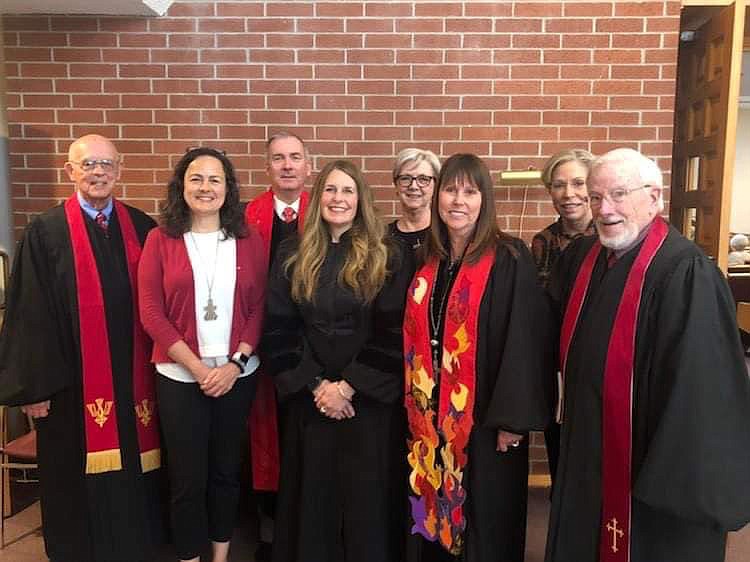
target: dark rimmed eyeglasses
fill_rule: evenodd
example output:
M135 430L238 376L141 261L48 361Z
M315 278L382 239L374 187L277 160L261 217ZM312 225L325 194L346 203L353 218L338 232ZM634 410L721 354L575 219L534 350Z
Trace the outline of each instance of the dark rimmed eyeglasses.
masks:
M409 188L415 181L418 187L423 188L428 187L435 178L435 176L423 175L414 176L406 174L395 176L394 181L397 186L404 189Z

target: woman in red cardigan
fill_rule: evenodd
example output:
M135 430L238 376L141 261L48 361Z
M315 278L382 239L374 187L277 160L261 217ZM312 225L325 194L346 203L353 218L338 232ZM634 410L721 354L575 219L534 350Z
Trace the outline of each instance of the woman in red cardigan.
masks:
M255 388L253 373L259 363L254 353L260 336L265 290L264 249L258 233L246 227L239 202L239 190L233 166L223 152L204 147L189 150L177 164L162 214L162 226L148 234L139 268L139 298L141 318L145 329L154 341L152 361L156 364L159 414L167 449L171 496L170 509L174 539L180 561L197 561L209 540L212 544L212 562L226 562L238 504L241 445Z

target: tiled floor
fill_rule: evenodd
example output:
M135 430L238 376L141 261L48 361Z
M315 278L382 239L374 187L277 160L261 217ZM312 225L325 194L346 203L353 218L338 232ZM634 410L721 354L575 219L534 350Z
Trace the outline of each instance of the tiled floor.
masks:
M0 550L0 561L15 562L39 562L48 560L44 553L44 548L40 530L39 530L7 546L4 550ZM40 526L40 516L39 503L37 502L5 521L5 542L13 541L15 537L26 533Z
M548 489L532 488L529 495L529 517L527 533L527 550L525 562L542 562L549 506L548 498ZM0 551L0 562L46 562L42 538L38 532L17 541ZM9 540L38 526L40 519L38 502L6 521L6 536ZM249 522L245 522L236 529L231 556L231 562L253 562L252 554L254 550L254 542L249 531ZM726 562L747 562L750 558L750 526L737 533L731 533L728 542ZM175 556L166 550L155 562L176 562Z

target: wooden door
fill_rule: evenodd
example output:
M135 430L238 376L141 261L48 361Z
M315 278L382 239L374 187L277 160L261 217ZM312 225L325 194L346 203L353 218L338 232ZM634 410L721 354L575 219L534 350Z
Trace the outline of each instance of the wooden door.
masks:
M694 41L680 44L679 54L670 201L670 220L678 230L694 241L710 256L714 258L725 273L727 266L730 210L743 39L745 6L743 0L716 10L696 32ZM685 8L685 10L697 10L702 8Z

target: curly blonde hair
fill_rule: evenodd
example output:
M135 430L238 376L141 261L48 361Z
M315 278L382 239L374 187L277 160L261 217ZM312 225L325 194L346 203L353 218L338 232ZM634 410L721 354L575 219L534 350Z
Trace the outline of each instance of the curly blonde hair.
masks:
M349 160L335 160L327 164L319 173L312 189L302 235L298 251L291 255L284 264L291 281L291 296L295 302L314 302L321 269L326 257L331 234L321 214L321 199L328 176L334 170L339 170L353 179L357 187L358 205L353 224L347 235L351 241L344 264L338 275L338 285L350 287L357 297L368 303L372 302L384 284L387 274L388 251L384 241L385 228L376 211L372 192L359 169Z

